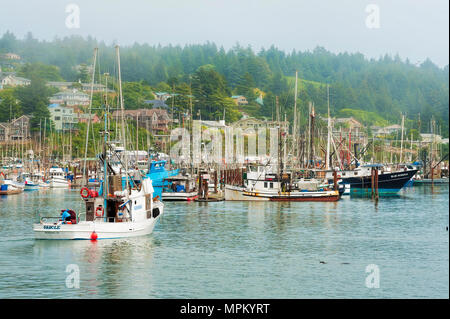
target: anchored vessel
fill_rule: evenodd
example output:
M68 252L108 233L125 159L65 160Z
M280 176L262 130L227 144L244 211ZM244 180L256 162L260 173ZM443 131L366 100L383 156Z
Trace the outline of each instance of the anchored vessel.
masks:
M59 167L51 167L49 171L50 178L49 179L49 184L50 188L68 188L69 186L69 182L65 177L65 173L63 169Z
M383 165L379 164L372 164L370 165L365 165L353 171L340 171L338 177L342 180L342 184L346 185L350 185L350 194L366 194L372 189L377 188L378 194L383 195L396 194L411 180L418 170L414 169L404 168L403 170L391 172L385 170ZM373 178L375 170L377 178L374 182Z
M273 173L274 170L268 166L249 166L249 171L244 176L244 186L225 185L225 200L244 200L255 201L253 200L272 201L336 201L340 199L343 191L335 190L328 185L323 185L318 181L295 180L290 173L281 174Z
M162 199L165 201L191 201L195 200L198 196L198 192L195 185L195 178L187 176L172 176L174 177L169 177L165 179L169 184L171 186L164 186L162 193Z

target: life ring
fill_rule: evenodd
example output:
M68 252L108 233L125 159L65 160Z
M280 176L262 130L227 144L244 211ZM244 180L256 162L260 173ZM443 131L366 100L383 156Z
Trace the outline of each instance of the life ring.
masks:
M90 196L90 190L86 187L85 187L81 189L80 194L82 198L86 198Z
M95 215L98 217L102 217L104 213L103 207L100 206L96 208ZM100 210L100 214L99 212Z

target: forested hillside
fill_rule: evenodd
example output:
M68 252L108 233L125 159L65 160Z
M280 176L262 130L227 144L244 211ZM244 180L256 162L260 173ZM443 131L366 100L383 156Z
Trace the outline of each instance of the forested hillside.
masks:
M281 109L291 120L294 101L294 78L296 69L299 77L298 104L302 113L306 114L309 102L314 102L316 113L326 114L327 98L326 84L330 85L331 116L355 115L368 124L375 124L384 120L389 123L400 123L400 112L406 113L410 127L417 125L418 113L421 118L422 132L427 132L429 121L433 115L444 136L448 136L449 102L449 80L448 65L444 68L439 68L428 59L417 66L396 56L386 55L377 59L368 59L359 53L348 53L334 54L321 47L305 52L294 51L287 53L273 47L256 52L249 48L238 46L228 50L211 43L198 45L176 46L153 46L142 44L121 47L122 81L135 82L161 89L172 90L181 95L174 100L175 107L182 112L189 104L185 96L192 92L195 115L200 111L203 119L216 119L223 115L223 107L227 108L227 120L234 120L244 112L250 115L272 117L274 113L275 96L279 96ZM49 41L37 41L30 33L22 40L7 31L0 39L0 54L9 52L18 53L27 64L20 67L23 75L26 67L31 68L36 62L57 67L57 71L50 69L43 77L47 80L77 81L81 74L74 67L81 64L91 64L94 46L99 48L99 59L100 73L107 72L114 74L115 47L93 39L75 36ZM251 103L247 106L238 107L230 103L229 96L238 94L246 96ZM264 106L254 102L257 97L254 87L264 92Z

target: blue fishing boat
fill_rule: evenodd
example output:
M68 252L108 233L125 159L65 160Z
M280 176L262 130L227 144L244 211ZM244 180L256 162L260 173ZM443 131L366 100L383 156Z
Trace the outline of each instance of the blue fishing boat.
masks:
M159 196L161 199L163 187L169 185L169 183L166 179L170 177L178 175L180 169L168 170L166 168L167 161L163 160L153 160L155 161L149 160L149 166L148 171L144 178L149 177L152 181L153 186L154 190L154 196Z

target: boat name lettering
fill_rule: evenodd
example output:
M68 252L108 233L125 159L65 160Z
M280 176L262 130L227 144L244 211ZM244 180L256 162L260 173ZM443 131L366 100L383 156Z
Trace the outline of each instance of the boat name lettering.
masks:
M44 225L44 227L42 228L47 229L51 229L56 230L60 229L60 226L52 225Z
M403 176L407 176L409 174L405 173L401 173L403 174L397 174L391 175L391 178L399 177Z

